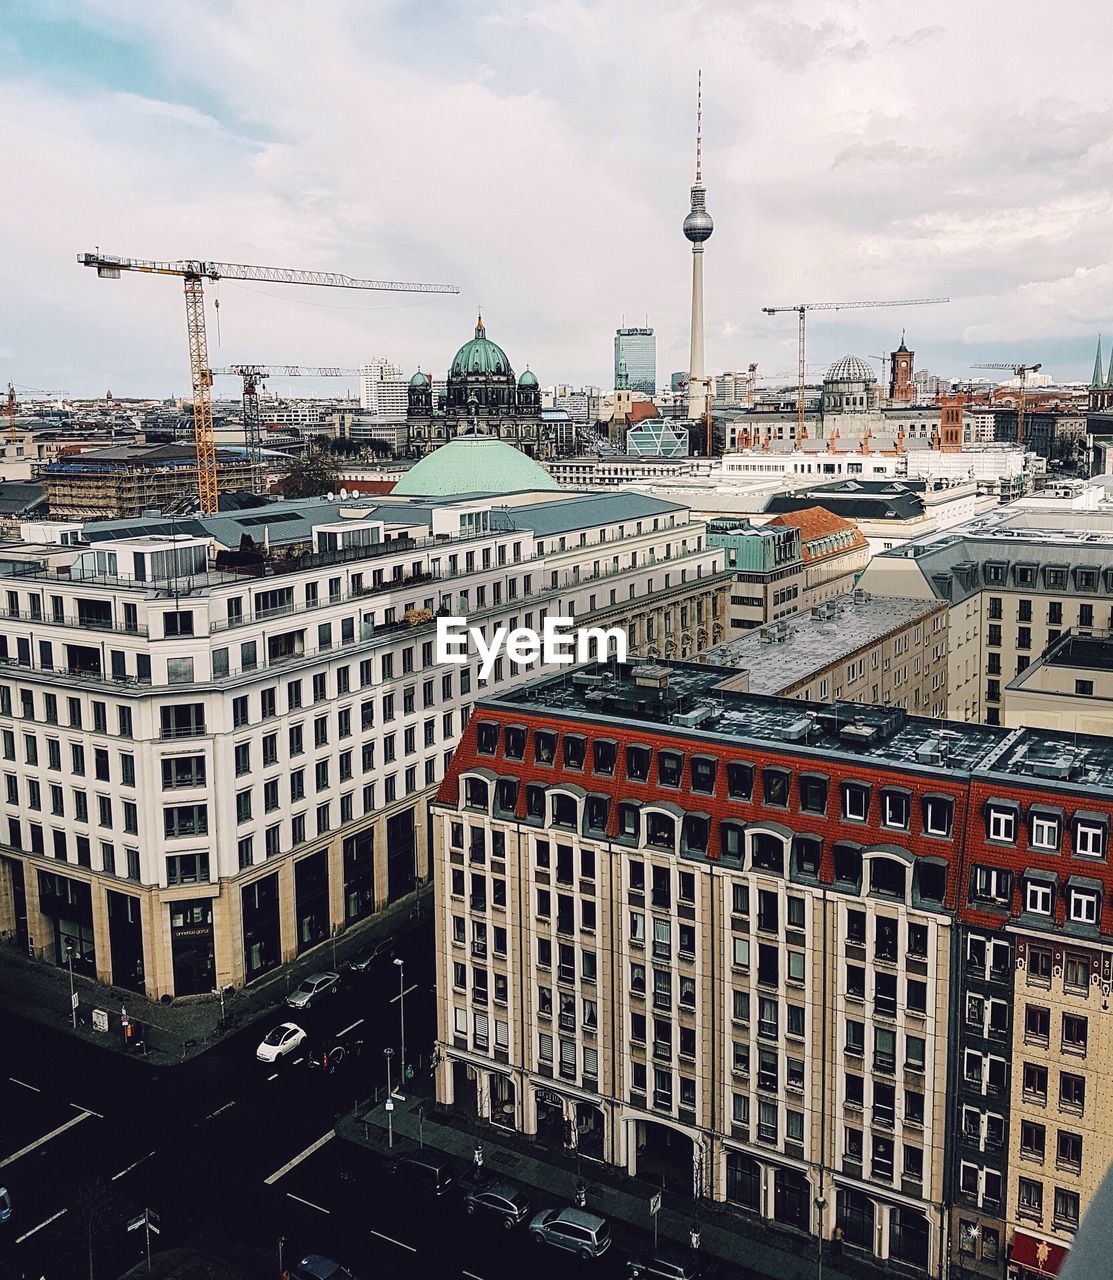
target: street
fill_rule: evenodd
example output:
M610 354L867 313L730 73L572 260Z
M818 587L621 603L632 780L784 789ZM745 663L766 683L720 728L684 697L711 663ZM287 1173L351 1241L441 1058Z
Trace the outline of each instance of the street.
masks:
M489 1280L520 1275L523 1265L540 1276L565 1274L569 1255L533 1244L524 1228L508 1234L497 1223L466 1217L459 1194L435 1202L400 1187L379 1158L334 1136L335 1119L385 1085L384 1048L392 1048L396 1084L399 1053L398 969L388 954L378 957L366 975L348 975L340 993L301 1015L281 1006L257 1024L237 1031L209 1052L182 1066L152 1069L34 1024L5 1016L0 1026L8 1051L0 1089L0 1183L11 1191L14 1213L0 1240L5 1276L63 1280L90 1275L110 1280L144 1257L144 1231L127 1232L127 1222L149 1209L159 1216L154 1249L188 1245L223 1257L260 1280L278 1277L280 1240L287 1262L314 1250L338 1258L363 1275L424 1277L434 1274ZM407 1053L411 1062L427 1056L434 1036L430 926L424 925L399 941L396 951L405 964ZM255 1062L255 1046L270 1027L287 1019L305 1027L313 1039L352 1045L362 1040L362 1053L331 1076L309 1067L304 1046L275 1066ZM591 1271L600 1276L621 1276L627 1253L642 1250L648 1238L614 1224L616 1245ZM534 1194L535 1209L558 1203Z

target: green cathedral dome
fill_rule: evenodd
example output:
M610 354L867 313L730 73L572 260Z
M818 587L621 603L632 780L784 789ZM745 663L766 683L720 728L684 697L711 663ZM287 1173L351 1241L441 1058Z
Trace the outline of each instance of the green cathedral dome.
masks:
M538 462L510 444L484 434L467 434L450 441L415 463L391 490L394 495L431 497L473 493L490 493L507 494L525 491L556 491L559 487L553 478Z
M477 322L474 338L466 343L457 351L450 369L449 377L461 377L472 374L512 376L513 371L505 352L495 343L486 338L484 323L480 315Z

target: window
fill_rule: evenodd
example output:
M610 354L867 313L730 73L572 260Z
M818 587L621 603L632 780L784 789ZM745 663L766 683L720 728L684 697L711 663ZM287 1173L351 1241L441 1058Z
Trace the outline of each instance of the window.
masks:
M822 814L826 812L828 789L827 779L819 775L805 774L800 777L799 785L800 807L803 812Z
M1022 1156L1032 1159L1042 1160L1044 1156L1046 1139L1045 1126L1028 1120L1023 1120L1020 1127L1020 1151Z
M1054 1217L1056 1222L1072 1227L1077 1225L1079 1221L1080 1198L1078 1193L1057 1187L1054 1196Z
M869 800L870 794L869 787L859 783L849 782L843 784L843 816L845 820L857 822L865 822L869 815Z
M1050 1011L1046 1008L1031 1005L1027 1005L1025 1009L1025 1043L1036 1043L1047 1044L1049 1039L1050 1025Z
M1048 1072L1046 1067L1039 1064L1025 1063L1023 1067L1022 1080L1022 1088L1025 1098L1043 1104L1047 1101Z
M1030 913L1046 916L1051 916L1053 911L1054 891L1053 886L1044 882L1028 880L1025 885L1025 910Z
M906 793L895 791L882 791L882 825L889 828L903 830L908 830L910 810L909 799Z
M754 770L753 765L740 761L732 761L727 764L728 794L730 799L747 801L751 799L753 790Z
M1079 819L1075 822L1074 851L1079 856L1105 857L1106 827L1102 824Z
M1062 1071L1060 1075L1060 1086L1059 1105L1061 1110L1076 1112L1080 1114L1084 1111L1085 1101L1085 1077ZM1046 1069L1044 1069L1044 1094L1046 1097Z
M1033 810L1030 819L1030 844L1032 848L1045 851L1058 852L1060 827L1059 818Z
M1020 1178L1018 1185L1018 1212L1026 1216L1038 1218L1042 1217L1042 1202L1043 1198L1042 1183L1028 1178Z
M1083 1140L1081 1135L1065 1131L1060 1129L1057 1134L1056 1162L1057 1167L1077 1171L1081 1169Z
M1091 925L1095 925L1098 921L1100 914L1100 893L1075 888L1068 893L1068 912L1070 921Z
M789 775L787 771L777 768L763 768L762 773L763 801L767 805L784 808L788 806L789 782Z
M1016 843L1016 812L1012 809L991 808L987 812L987 835L988 839L1008 843Z
M976 901L1008 906L1012 898L1012 872L984 866L975 866L972 880L972 897Z
M1064 1014L1062 1022L1062 1047L1064 1052L1084 1055L1087 1047L1088 1031L1088 1019L1083 1016Z
M953 822L953 802L950 798L930 796L924 800L924 824L926 834L937 836L950 836Z

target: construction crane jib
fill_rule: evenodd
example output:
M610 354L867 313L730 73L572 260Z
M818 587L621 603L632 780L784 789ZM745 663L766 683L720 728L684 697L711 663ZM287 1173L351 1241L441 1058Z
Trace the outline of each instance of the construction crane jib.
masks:
M212 372L208 363L204 310L203 282L224 279L368 290L438 294L459 293L457 286L423 283L362 279L336 273L198 260L155 261L103 255L98 252L78 254L78 264L96 269L100 278L118 279L123 271L179 277L184 283L192 389L199 506L204 515L218 510L218 485L211 399Z
M242 399L245 441L248 461L252 469L253 484L257 489L261 479L262 459L262 414L258 392L259 384L272 377L355 377L359 372L354 369L331 367L306 367L290 365L257 364L239 364L211 370L212 376L239 376L242 380Z
M1025 443L1025 429L1027 374L1040 371L1043 363L1026 364L1015 362L992 362L971 365L971 368L987 370L1010 370L1018 380L1018 393L1016 443L1023 448Z
M806 434L804 406L805 394L805 350L806 346L805 319L807 311L819 311L942 304L951 301L948 297L932 298L811 303L762 308L763 313L771 315L786 312L798 313L798 372L797 427L796 437L798 441L804 439Z

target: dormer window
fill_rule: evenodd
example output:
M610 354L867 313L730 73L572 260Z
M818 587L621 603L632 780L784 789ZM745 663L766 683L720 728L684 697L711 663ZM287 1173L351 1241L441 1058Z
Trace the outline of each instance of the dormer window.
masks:
M941 837L949 837L952 831L954 803L950 797L938 796L927 796L924 801L924 829L926 834Z
M527 730L520 726L507 726L505 733L505 753L508 758L520 760L524 759L527 736Z
M783 808L787 808L788 800L790 775L785 769L768 767L762 770L763 801L767 805Z
M648 782L652 751L648 746L632 745L626 748L626 773L628 781L641 782Z
M499 734L499 723L488 721L479 721L477 735L477 748L480 753L486 755L493 755L497 753Z
M1015 844L1017 836L1017 813L1015 807L999 807L991 804L987 811L987 839L1004 843Z
M606 833L609 814L609 801L605 796L588 796L586 803L586 824L589 831Z
M1029 841L1031 849L1052 853L1058 853L1060 840L1061 822L1058 817L1050 813L1033 810L1030 816Z
M714 758L705 756L697 756L692 758L690 769L691 773L691 790L699 794L713 794L715 789L717 772L717 762Z
M1074 851L1076 855L1100 858L1105 857L1107 840L1107 826L1105 820L1095 814L1091 817L1076 816L1074 830Z
M585 753L585 740L582 736L573 734L565 734L563 740L563 760L565 768L576 770L584 769Z
M558 792L552 796L552 821L554 826L570 829L575 829L578 821L578 806L574 797Z
M751 799L753 791L754 769L753 765L742 761L730 761L727 766L728 786L729 799L747 801Z
M910 798L905 791L886 790L881 793L881 817L882 825L888 828L896 830L908 830L910 817Z
M821 815L826 812L828 791L828 781L826 777L816 774L801 774L798 785L801 811Z
M678 789L681 785L683 770L683 754L670 750L663 750L658 752L658 780L660 785Z
M593 744L593 771L596 775L609 777L614 775L617 753L617 748L614 740L604 739L596 739Z
M468 777L465 781L465 807L486 812L488 808L489 799L489 790L487 782L482 779Z
M845 782L843 786L843 816L846 821L863 822L868 820L869 812L870 790L865 784L854 782Z
M671 850L675 848L676 834L676 820L669 815L651 811L647 816L646 823L646 843L653 846Z
M1100 892L1075 888L1070 890L1068 896L1068 917L1071 922L1089 925L1097 925L1100 915L1101 897Z
M1051 917L1053 913L1054 901L1054 888L1052 884L1043 881L1027 880L1025 886L1025 909L1028 913L1042 916Z
M516 811L519 785L517 779L501 778L496 782L496 808L505 813L512 813Z
M556 751L556 734L549 730L536 730L534 736L535 761L540 764L550 765L554 763Z

